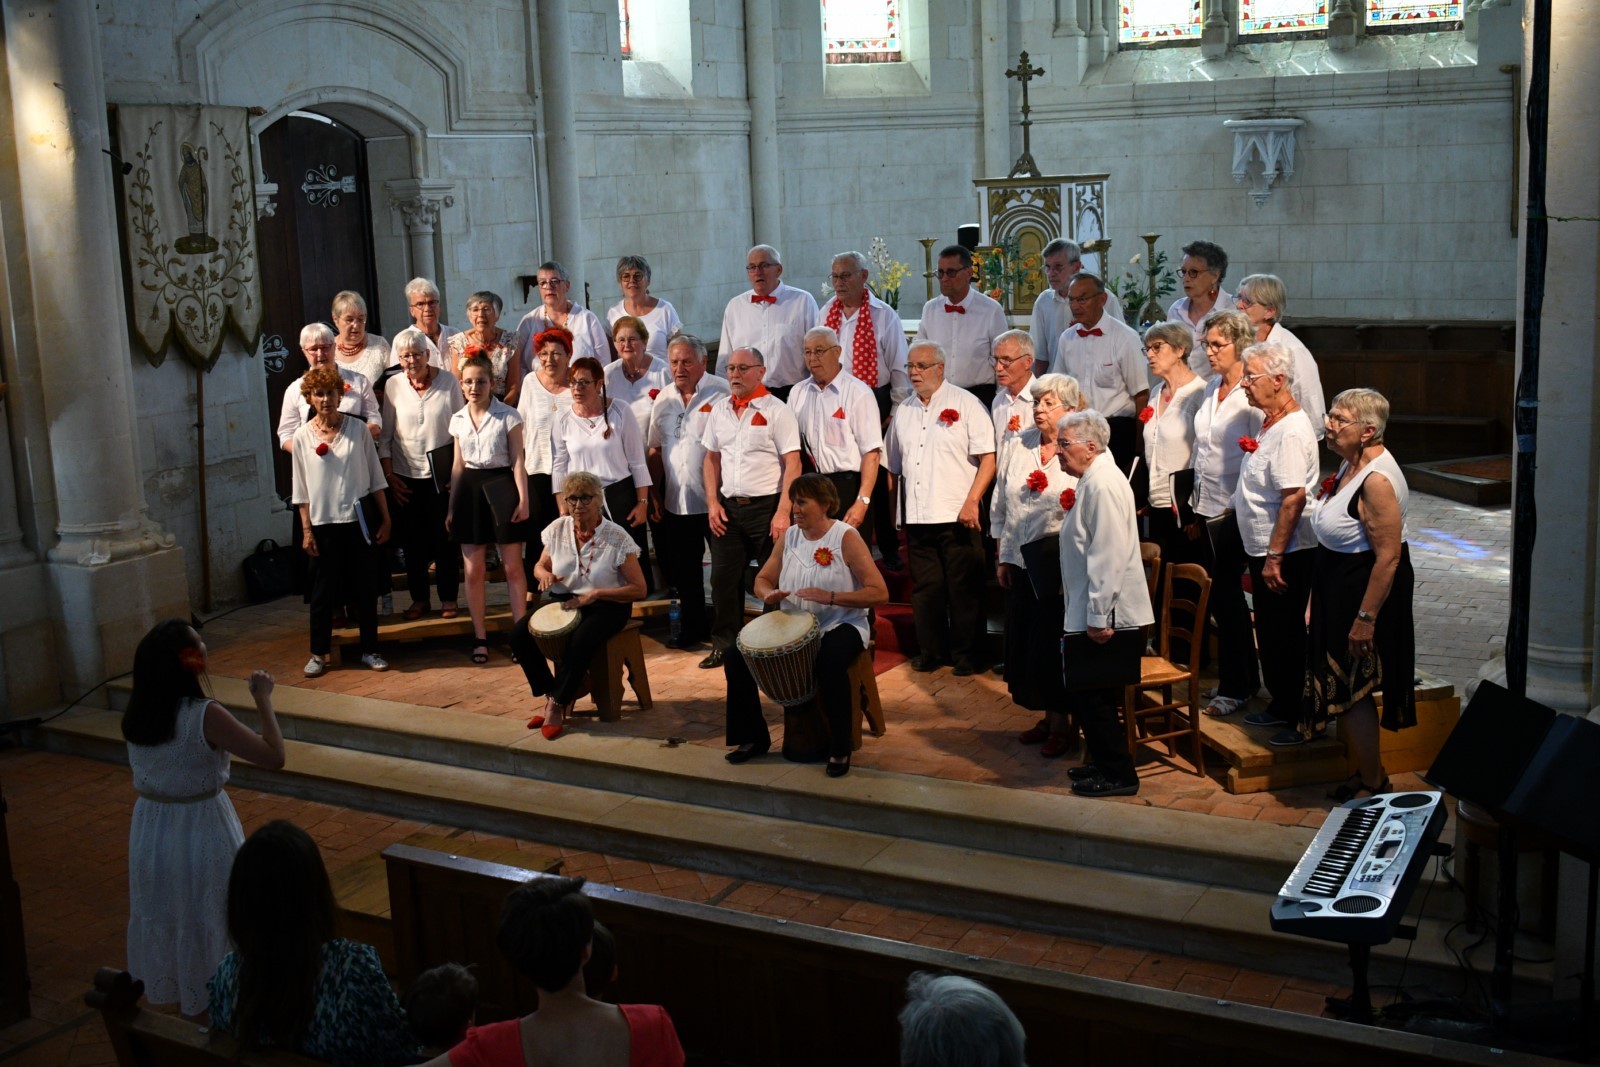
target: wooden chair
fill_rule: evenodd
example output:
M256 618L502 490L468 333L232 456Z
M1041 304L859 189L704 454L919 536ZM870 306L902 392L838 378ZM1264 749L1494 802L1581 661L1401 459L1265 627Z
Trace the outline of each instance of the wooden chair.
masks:
M84 998L87 1005L101 1013L118 1067L229 1067L327 1067L324 1063L289 1051L274 1049L245 1051L229 1036L159 1012L140 1009L138 1002L144 991L144 983L115 968L102 968L95 977L93 986Z
M1197 564L1176 564L1166 567L1157 656L1142 657L1140 682L1125 688L1123 704L1129 751L1141 742L1166 741L1170 753L1177 755L1176 739L1188 736L1192 743L1192 759L1195 774L1204 775L1202 747L1199 672L1202 641L1211 581L1205 570ZM1189 653L1187 666L1171 661L1171 650L1174 637L1186 643ZM1190 582L1199 588L1194 600L1179 599L1173 591L1176 582ZM1173 700L1173 687L1180 683L1187 683L1187 699ZM1147 720L1159 718L1165 721L1161 732L1148 732ZM1146 706L1143 701L1149 690L1159 690L1159 702ZM1178 625L1174 616L1187 615L1187 626Z
M861 746L863 718L869 723L873 736L881 737L886 733L886 727L873 666L873 649L870 645L863 649L850 668L849 675L853 696L859 710L852 718L852 751L859 750Z
M1159 545L1153 542L1140 542L1141 559L1145 569L1149 595L1152 603L1157 601L1158 582L1161 574L1162 555Z
M635 693L641 711L650 710L653 706L646 663L639 635L642 622L632 618L617 634L613 635L591 665L584 686L593 699L594 711L603 722L620 720L624 693L622 676L626 667L629 683Z

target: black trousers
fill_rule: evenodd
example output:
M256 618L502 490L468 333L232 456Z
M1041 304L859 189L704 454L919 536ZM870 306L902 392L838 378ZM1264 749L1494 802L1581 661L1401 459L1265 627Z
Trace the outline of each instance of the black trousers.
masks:
M888 471L881 463L871 495L873 500L867 521L863 523L862 532L864 536L870 529L882 555L891 560L898 558L900 553L899 530L895 526L896 518L888 481ZM888 421L891 409L891 388L887 383L873 389L881 420Z
M1137 418L1130 416L1118 416L1107 418L1110 432L1108 446L1118 467L1126 474L1132 459L1141 453L1142 428Z
M1280 573L1288 588L1282 593L1269 591L1263 577L1266 557L1249 557L1257 646L1259 650L1261 675L1272 697L1268 710L1290 724L1298 722L1306 673L1306 613L1315 550L1304 549L1287 553L1281 560Z
M318 554L309 560L310 600L310 652L325 657L331 650L332 617L335 609L348 606L359 627L362 654L377 652L376 574L377 564L373 547L366 543L356 522L311 526Z
M985 384L960 386L980 400L986 410L990 408L997 391L997 384L992 380Z
M842 518L844 514L857 500L861 493L860 474L857 470L828 473L824 475L834 486L839 497L839 505L835 518ZM862 529L870 528L871 518L871 505L863 522Z
M981 666L985 620L984 597L986 575L984 549L978 532L957 523L907 525L911 575L913 583L911 602L920 653L940 661Z
M1117 714L1117 705L1122 695L1122 690L1111 688L1078 692L1070 696L1073 716L1083 732L1088 755L1088 762L1098 768L1106 779L1121 784L1137 783L1137 776L1132 755L1128 748L1126 731Z
M431 478L401 478L410 492L409 500L403 505L391 494L391 504L396 540L405 555L408 590L413 601L420 604L429 601L429 567L432 563L436 569L434 578L441 602L455 602L458 597L462 556L458 546L451 542L444 527L444 519L448 509L448 494L438 490Z
M749 498L719 498L728 520L726 533L711 538L712 646L727 653L733 646L744 619L744 598L750 562L764 564L772 549L770 526L779 504L779 494Z
M768 391L777 398L787 403L791 392L794 387L792 384L783 386L769 386Z
M661 519L653 525L664 580L667 585L676 589L680 602L682 634L691 641L702 640L711 634L711 621L705 600L703 562L710 537L707 514L677 515L663 509Z
M565 653L553 673L528 628L531 612L523 616L511 632L510 643L534 696L550 696L556 704L569 705L577 698L584 677L596 656L612 636L621 631L631 617L631 605L607 601L597 601L580 610L581 619L569 642Z
M605 487L603 492L610 519L627 531L640 549L639 561L644 575L647 593L654 591L652 567L648 536L648 522L635 526L628 525L627 516L637 505L637 489L631 476Z
M838 625L822 636L816 664L817 700L827 726L829 756L838 759L849 758L852 748L852 715L855 711L855 703L850 689L849 670L864 647L859 632L851 625ZM726 707L726 743L732 746L748 744L770 747L770 734L761 706L759 689L743 655L736 646L726 652L723 664L727 688Z
M1218 650L1219 695L1244 700L1253 696L1260 685L1257 661L1250 620L1250 610L1245 601L1240 579L1248 562L1235 525L1220 537L1208 540L1203 532L1201 540L1207 551L1205 565L1213 583L1210 596L1210 612L1216 623ZM1225 521L1232 524L1237 521L1230 512ZM1212 542L1221 546L1219 551Z

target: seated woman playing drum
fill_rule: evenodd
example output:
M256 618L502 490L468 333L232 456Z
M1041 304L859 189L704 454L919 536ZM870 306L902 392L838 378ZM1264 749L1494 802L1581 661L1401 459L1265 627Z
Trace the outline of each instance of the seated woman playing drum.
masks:
M793 523L754 581L755 592L770 606L815 615L821 640L814 671L819 702L828 725L829 777L843 776L850 768L853 703L849 689L848 671L869 640L868 608L887 602L887 587L858 531L833 517L840 507L836 489L826 476L811 474L794 479L789 492ZM770 738L755 680L738 644L725 654L727 743L739 746L725 758L731 763L743 763L770 750Z
M645 583L638 557L639 549L626 530L601 515L602 486L596 476L587 472L574 472L566 476L561 495L566 513L542 531L543 551L533 571L539 588L558 600L524 616L512 630L511 643L534 696L548 696L544 713L530 719L529 728L539 727L547 741L559 736L593 658L631 618L631 604L645 596ZM565 635L567 639L553 675L548 667L535 626L547 637Z

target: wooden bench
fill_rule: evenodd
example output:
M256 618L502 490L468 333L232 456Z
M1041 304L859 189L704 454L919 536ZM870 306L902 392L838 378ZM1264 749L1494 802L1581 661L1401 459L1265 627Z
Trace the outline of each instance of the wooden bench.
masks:
M84 998L87 1005L102 1014L116 1059L120 1067L221 1067L238 1064L247 1067L328 1067L323 1062L282 1050L244 1051L233 1037L218 1033L176 1017L141 1009L137 1004L144 991L144 983L115 968L102 968L94 978L93 986Z
M1059 973L589 883L585 888L596 916L616 935L618 968L614 1000L664 1004L692 1063L786 1065L898 1063L898 1015L910 973L929 969L969 975L994 989L1017 1015L1028 1036L1027 1060L1036 1067L1074 1067L1102 1063L1131 1067L1180 1063L1224 1067L1284 1062L1290 1048L1296 1064L1342 1065L1550 1062L1429 1038L1084 976ZM494 944L498 913L508 892L543 875L395 844L386 851L401 982L447 960L472 965L480 982L479 1023L522 1015L537 1003L535 988L503 959Z
M439 616L437 612L416 620L405 620L401 612L379 617L378 638L381 645L406 644L441 638L473 636L474 628L470 614L463 602L458 617L447 619ZM339 663L345 663L347 656L358 659L360 652L360 637L358 629L353 624L333 630L331 640L332 652ZM485 633L491 635L509 631L513 621L508 606L501 605L487 610L485 618Z

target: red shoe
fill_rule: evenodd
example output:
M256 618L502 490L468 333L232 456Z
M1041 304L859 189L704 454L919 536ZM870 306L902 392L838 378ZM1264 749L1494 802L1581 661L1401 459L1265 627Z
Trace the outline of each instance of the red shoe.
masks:
M1018 736L1018 741L1026 745L1039 744L1044 742L1052 736L1049 730L1047 719L1041 719L1036 725Z
M1040 749L1040 754L1043 758L1050 759L1058 758L1075 748L1077 739L1072 734L1054 733L1049 736Z
M564 723L556 724L552 724L546 723L540 727L541 735L548 741L552 741L561 736L564 730Z
M527 724L527 729L533 729L542 727L546 720L545 715L540 714L532 717Z

